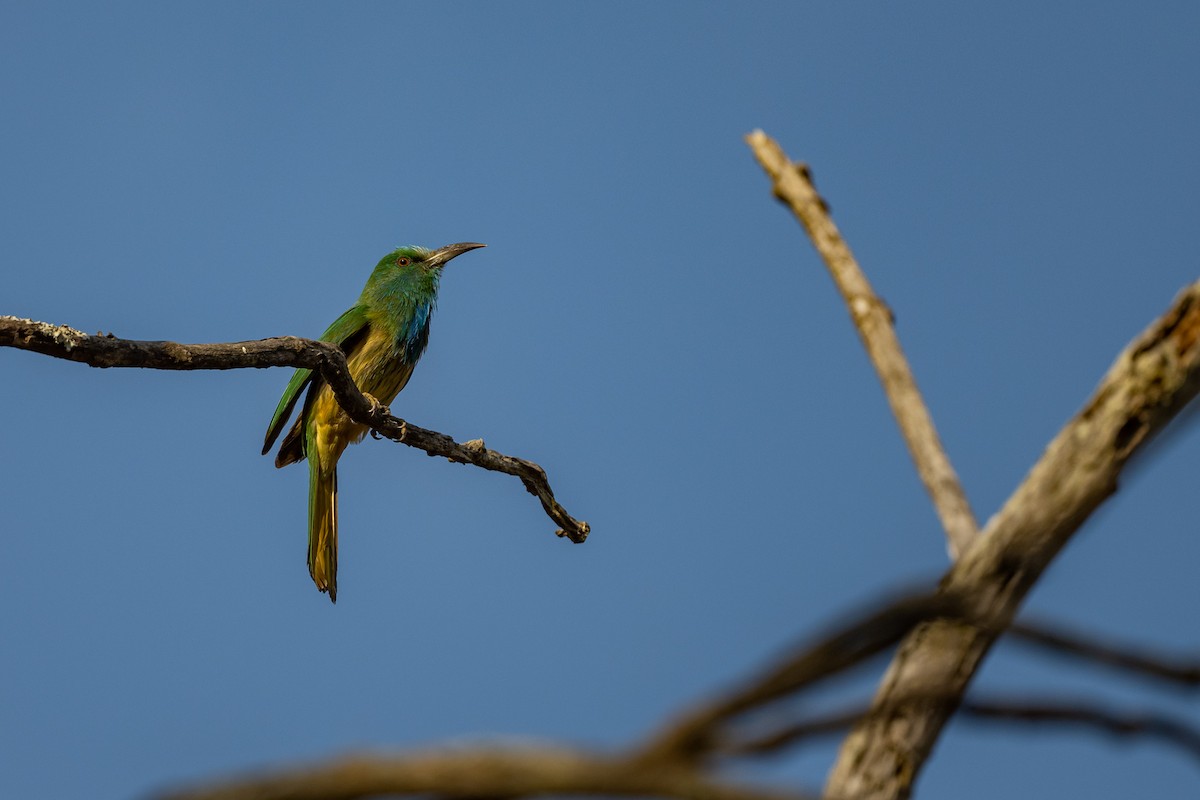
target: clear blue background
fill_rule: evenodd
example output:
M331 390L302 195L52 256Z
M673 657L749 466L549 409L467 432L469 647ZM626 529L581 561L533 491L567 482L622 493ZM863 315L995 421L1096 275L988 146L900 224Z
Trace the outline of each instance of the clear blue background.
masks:
M939 3L755 4L6 4L0 14L0 312L137 338L199 342L317 334L354 300L375 260L399 243L487 242L448 268L430 350L393 411L411 421L542 463L565 506L595 528L586 545L566 543L516 480L369 440L342 459L340 603L332 607L305 573L305 468L276 469L258 450L287 371L102 371L13 350L0 351L0 495L5 575L0 591L0 774L11 797L120 799L189 780L372 748L521 737L612 747L648 733L667 715L748 675L775 652L896 587L933 579L947 566L943 538L844 308L798 225L776 202L741 136L760 126L811 167L864 268L897 314L900 336L980 520L994 512L1125 345L1198 276L1200 11L1195 4ZM1086 629L1164 649L1197 651L1200 425L1161 447L1071 544L1031 597L1029 607ZM958 723L947 731L917 788L921 798L1194 797L1200 769L1170 748L1047 729L987 728ZM1005 644L989 662L977 687L1164 710L1200 724L1196 695L1146 689ZM829 741L742 776L819 786L836 747ZM870 693L878 666L837 695Z

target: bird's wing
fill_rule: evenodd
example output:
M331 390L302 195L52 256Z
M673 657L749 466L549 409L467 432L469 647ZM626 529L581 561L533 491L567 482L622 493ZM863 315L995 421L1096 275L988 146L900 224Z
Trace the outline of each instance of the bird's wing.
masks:
M286 387L272 418L266 436L262 452L264 456L269 451L284 428L302 391L314 378L312 370L307 368L301 368L296 370ZM345 354L349 356L362 339L368 323L365 306L355 305L333 322L319 339L339 345ZM315 379L317 386L323 380L318 375Z

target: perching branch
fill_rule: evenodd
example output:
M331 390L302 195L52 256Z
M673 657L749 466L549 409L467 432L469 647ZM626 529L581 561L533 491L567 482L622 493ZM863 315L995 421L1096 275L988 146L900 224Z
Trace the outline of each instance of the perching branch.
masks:
M747 135L746 140L763 169L773 181L775 196L789 207L804 227L835 281L877 372L921 479L932 499L947 536L952 557L960 557L977 538L978 526L957 476L944 450L894 330L892 314L886 305L875 293L831 218L826 204L817 192L806 165L792 163L776 142L759 129Z
M906 705L902 699L941 693L960 699L989 648L1012 620L1021 602L1050 562L1094 510L1115 491L1124 465L1200 392L1200 281L1183 289L1167 312L1120 354L1087 404L1051 443L1015 493L989 523L979 541L954 564L941 581L940 590L971 598L976 608L987 613L993 624L983 628L942 620L921 625L906 637L883 679L870 714L859 723L844 742L825 789L830 795L878 800L909 797L914 780L957 703L953 702L929 708Z
M169 370L209 370L278 367L304 367L322 374L341 406L353 420L390 439L458 463L465 463L519 477L528 491L538 497L547 515L561 527L555 534L577 543L585 542L591 526L570 516L555 498L543 469L535 463L487 449L481 439L460 444L447 435L413 425L389 414L387 409L365 397L351 379L343 352L335 344L294 337L281 337L234 343L182 344L166 341L142 341L121 339L110 334L93 336L65 326L0 315L0 346L12 347L102 368L129 367Z

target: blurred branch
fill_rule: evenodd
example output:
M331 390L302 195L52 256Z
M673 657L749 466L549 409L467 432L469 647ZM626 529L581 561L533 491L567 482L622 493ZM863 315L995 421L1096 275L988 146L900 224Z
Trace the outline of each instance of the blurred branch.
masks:
M792 163L776 142L759 129L747 135L746 139L758 162L773 181L775 196L789 207L804 227L838 287L879 377L921 479L931 497L948 538L951 555L957 559L978 537L978 527L960 482L944 450L895 332L892 313L874 291L830 216L827 205L817 192L806 165Z
M1200 285L1199 281L1183 289L1169 309L1120 354L1084 408L1056 436L1020 486L988 524L981 539L951 567L940 583L941 590L971 598L976 610L993 623L983 628L945 620L921 624L905 638L883 679L870 713L846 737L826 786L828 794L865 800L904 798L910 794L913 782L957 703L950 702L929 708L912 708L896 699L946 693L950 698L960 698L989 648L1012 620L1021 601L1065 543L1100 504L1116 491L1118 479L1128 460L1200 392Z
M1179 747L1200 762L1200 730L1180 720L1156 714L1121 714L1082 703L1066 703L1059 701L1020 701L992 700L982 701L969 699L960 706L960 713L968 717L1006 722L1020 722L1038 724L1059 723L1083 726L1118 736L1156 738Z
M840 674L887 649L915 627L931 620L957 620L966 625L964 604L944 591L903 597L847 623L834 632L782 659L775 667L679 719L643 745L617 757L549 745L517 747L483 746L424 751L406 754L358 756L219 782L162 795L160 800L344 800L385 795L422 795L443 798L510 798L551 795L670 797L682 800L804 800L813 796L729 783L711 776L711 760L765 756L808 738L830 735L872 719L903 713L948 713L956 707L967 718L1045 724L1071 724L1129 737L1154 737L1175 745L1200 759L1200 731L1181 721L1153 714L1128 715L1108 711L1083 701L1073 703L999 699L961 701L954 691L905 696L790 723L778 722L793 713L795 696L826 678Z
M962 618L962 604L948 594L928 593L902 598L863 616L817 642L781 660L779 664L743 685L685 715L653 738L641 750L641 760L648 762L696 762L722 748L731 735L724 728L736 722L736 718L750 711L757 711L778 700L787 699L825 678L842 673L895 644L916 625L927 620L946 617Z
M487 449L481 439L461 444L446 435L412 425L389 414L386 408L367 399L351 379L343 352L334 344L294 337L280 337L244 342L205 344L182 344L166 341L143 341L119 339L111 334L93 336L69 327L0 315L0 346L12 347L102 368L129 367L168 370L211 370L280 367L306 367L320 373L349 417L387 438L458 463L464 463L519 477L528 491L538 497L547 515L561 527L555 533L577 543L585 541L591 528L588 523L576 520L556 501L543 468L532 462Z
M1187 687L1200 687L1200 658L1184 659L1142 652L1131 646L1107 644L1041 622L1035 623L1025 621L1013 623L1009 630L1009 636L1063 655L1074 657L1120 670L1167 681Z
M355 758L256 777L215 783L208 787L165 796L171 800L269 800L276 798L354 798L385 794L423 794L441 797L512 797L549 794L630 795L721 800L796 800L800 795L732 785L709 778L701 769L705 756L728 755L725 743L733 739L729 729L744 715L789 699L823 679L841 673L883 651L919 623L944 616L959 617L962 605L944 592L905 596L839 627L836 631L782 659L776 666L684 717L621 758L552 747L460 749L384 757Z
M812 795L744 786L715 779L684 767L665 765L647 766L625 758L606 757L549 747L533 749L466 748L398 756L362 756L272 773L160 795L161 800L347 800L385 795L420 795L457 798L504 797L542 795L629 796L676 798L683 800L811 800Z
M1056 723L1086 727L1100 732L1132 738L1156 738L1179 747L1194 759L1200 760L1200 730L1181 720L1153 713L1132 714L1113 712L1083 700L1071 702L1000 698L975 699L970 697L958 705L959 718L1044 725ZM729 756L768 755L801 740L834 734L860 723L868 716L889 713L889 709L872 709L859 707L816 717L727 744L721 754ZM898 703L911 708L944 706L949 698L906 698Z

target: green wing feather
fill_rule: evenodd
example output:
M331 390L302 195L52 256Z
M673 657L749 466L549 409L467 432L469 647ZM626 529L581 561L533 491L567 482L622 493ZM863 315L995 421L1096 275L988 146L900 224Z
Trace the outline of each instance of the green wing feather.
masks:
M311 369L301 368L296 370L289 381L277 406L268 428L262 453L267 454L284 428L302 392L314 377ZM356 304L335 320L321 336L319 340L336 344L349 356L356 345L360 342L368 324L366 306ZM321 379L318 375L314 384L314 389L320 386Z

